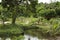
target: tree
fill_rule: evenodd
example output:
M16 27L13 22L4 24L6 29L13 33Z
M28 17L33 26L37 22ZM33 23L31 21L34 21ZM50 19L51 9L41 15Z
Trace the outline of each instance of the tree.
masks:
M37 16L36 11L36 7L38 4L38 0L30 0L31 5L30 3L31 7L31 9L30 9L33 14L34 17L37 17L36 14Z
M19 4L20 6L21 0L2 0L2 5L4 8L8 8L8 11L9 9L12 14L12 24L15 24L16 19L19 7L18 8Z
M30 17L30 13L33 13L35 17L36 13L36 8L35 8L38 2L37 0L2 0L2 4L3 8L7 8L12 14L12 24L15 24L15 22L19 12L20 12L20 6L25 5L26 11L25 9L26 16L28 14ZM24 9L22 9L22 13L24 13ZM26 2L26 3L23 2L27 1ZM30 5L29 3L30 1ZM30 7L29 8L29 6L30 6Z
M60 7L55 9L57 14L57 16L59 16L60 18Z
M7 9L6 8L4 9L0 4L0 19L2 20L3 26L4 24L4 23L7 19L8 18L6 14L7 14Z

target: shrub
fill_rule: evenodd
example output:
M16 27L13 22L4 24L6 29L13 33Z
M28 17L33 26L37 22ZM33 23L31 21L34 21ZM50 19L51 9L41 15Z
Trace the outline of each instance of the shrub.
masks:
M55 9L58 17L59 15L60 17L60 7Z
M45 9L47 10L42 10L39 12L39 16L41 16L49 20L50 19L56 16L56 13L54 9Z

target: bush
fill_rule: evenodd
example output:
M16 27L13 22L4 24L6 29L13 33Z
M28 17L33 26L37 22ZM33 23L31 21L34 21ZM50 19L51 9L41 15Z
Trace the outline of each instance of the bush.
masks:
M55 9L58 17L59 15L60 17L60 7Z
M49 33L50 33L51 36L55 35L60 34L60 18L54 18L56 19L52 19L48 22L51 24Z
M42 10L39 12L39 16L41 16L49 20L50 19L56 16L56 13L54 9L45 9L47 10Z

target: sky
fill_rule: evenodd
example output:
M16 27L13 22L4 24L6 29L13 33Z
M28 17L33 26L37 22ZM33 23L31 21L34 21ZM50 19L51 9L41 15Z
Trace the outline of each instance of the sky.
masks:
M42 2L45 3L50 3L51 1L51 0L38 0L38 3ZM52 0L53 1L51 2L58 1L60 2L60 0Z
M49 3L51 1L49 0L38 0L38 3L42 2L45 3L45 2Z

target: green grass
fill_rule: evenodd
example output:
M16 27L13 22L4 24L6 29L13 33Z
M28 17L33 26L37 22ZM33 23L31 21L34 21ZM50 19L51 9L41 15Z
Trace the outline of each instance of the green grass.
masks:
M23 31L20 26L21 25L16 25L8 24L4 26L0 25L0 35L3 34L9 34L7 35L16 34L21 34Z
M31 25L32 23L33 22L34 22L38 19L36 18L31 17L31 18L20 17L16 19L16 24L21 24L26 26L27 25Z
M56 18L56 19L55 18L50 20L49 21L43 18L40 18L40 19L39 18L33 18L32 16L31 18L20 17L16 19L16 24L15 25L12 25L12 24L5 24L5 26L2 25L0 25L0 34L19 34L23 32L30 33L30 34L33 34L37 32L40 34L41 32L43 35L48 35L48 34L54 36L58 34L60 35L60 18ZM27 21L29 21L29 23L28 24L26 24ZM27 31L23 30L25 28ZM10 19L10 22L11 22L11 19ZM40 22L38 23L38 22ZM39 20L40 20L40 21ZM35 30L35 31L34 31Z
M52 18L51 20L48 21L48 20L46 20L44 19L39 21L39 24L37 24L37 23L39 19L32 23L30 26L27 26L33 28L33 27L38 27L38 29L33 29L34 30L30 29L25 32L29 34L29 33L33 35L34 34L36 35L35 33L38 32L39 34L41 33L42 34L46 36L57 36L59 34L60 35L60 18L55 18L54 19ZM26 27L27 28L27 27ZM35 31L34 31L35 30Z

